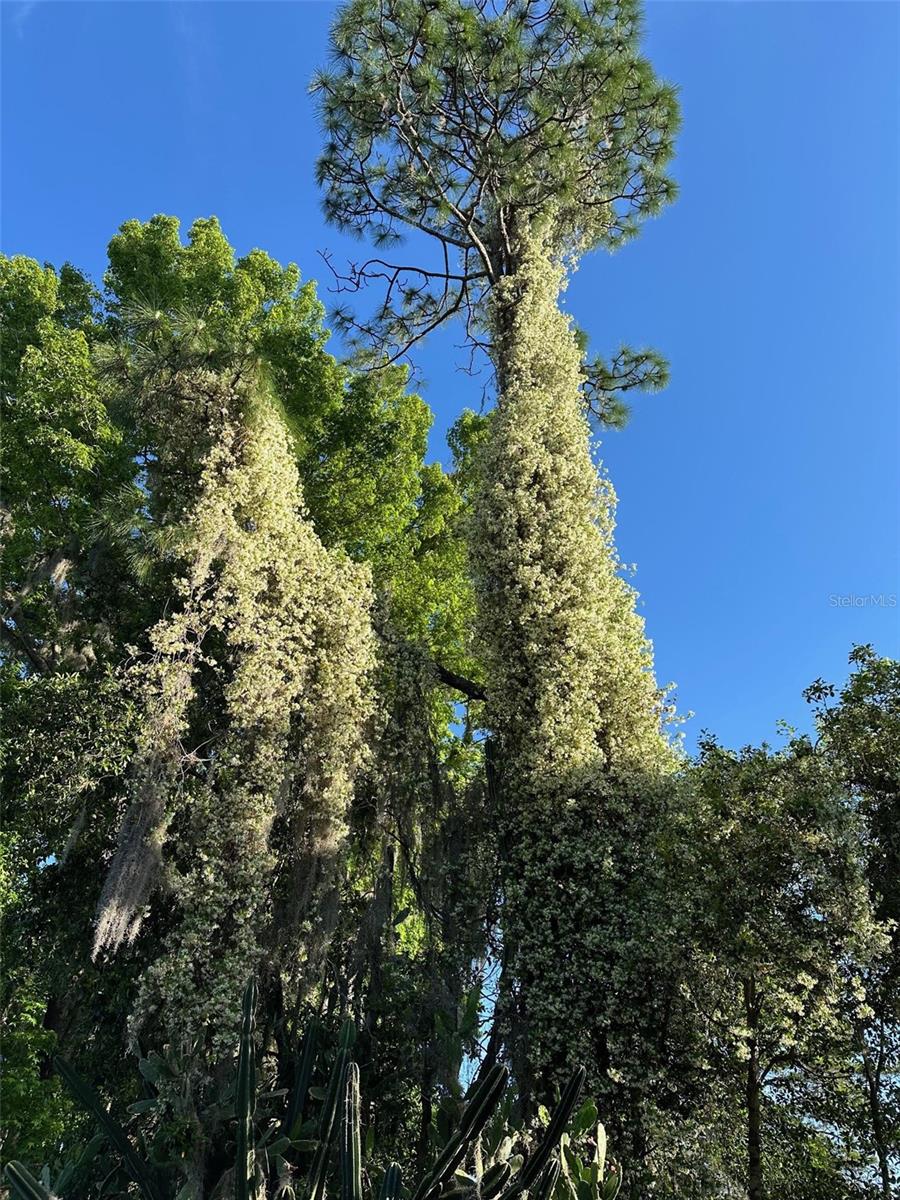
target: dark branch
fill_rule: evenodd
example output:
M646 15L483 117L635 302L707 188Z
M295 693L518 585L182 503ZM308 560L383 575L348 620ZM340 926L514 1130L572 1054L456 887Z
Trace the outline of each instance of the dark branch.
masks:
M487 698L484 690L477 684L449 670L438 663L435 663L436 673L441 682L466 696L469 700L483 701Z

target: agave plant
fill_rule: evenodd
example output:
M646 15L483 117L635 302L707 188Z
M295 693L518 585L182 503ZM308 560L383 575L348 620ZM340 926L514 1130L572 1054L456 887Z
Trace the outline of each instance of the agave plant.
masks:
M575 1070L529 1153L511 1155L515 1139L508 1131L509 1079L505 1066L495 1065L476 1078L428 1168L419 1180L404 1182L400 1165L393 1161L384 1171L377 1189L371 1186L364 1166L359 1067L351 1058L355 1032L352 1022L344 1026L315 1118L306 1115L318 1052L319 1028L310 1026L299 1049L292 1088L273 1094L283 1106L276 1115L259 1103L256 1074L256 984L252 980L245 991L233 1095L226 1111L233 1126L233 1159L208 1195L226 1200L324 1200L331 1180L337 1179L342 1200L520 1200L613 1200L621 1181L617 1171L605 1171L605 1140L599 1125L593 1161L583 1163L574 1146L587 1121L596 1121L596 1108L583 1104L569 1133L586 1072ZM115 1163L99 1193L112 1198L106 1186L112 1177L124 1176L127 1195L137 1190L143 1200L206 1200L193 1184L139 1153L132 1138L108 1111L94 1089L65 1061L57 1060L57 1070L75 1099L94 1117L102 1131L89 1147L92 1156L105 1141ZM19 1162L8 1163L5 1173L11 1196L18 1200L74 1200L84 1196L82 1176L88 1149L51 1183L46 1172L39 1181ZM142 1075L151 1081L163 1068L162 1059L142 1063ZM138 1114L154 1103L152 1099L131 1106ZM333 1151L339 1129L339 1148Z

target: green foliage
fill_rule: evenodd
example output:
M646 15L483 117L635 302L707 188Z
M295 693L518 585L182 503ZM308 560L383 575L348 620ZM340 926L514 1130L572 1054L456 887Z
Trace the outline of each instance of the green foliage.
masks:
M146 223L126 222L110 244L110 324L117 338L107 357L132 379L162 362L260 372L289 429L310 517L325 545L342 547L356 560L370 562L377 588L396 597L392 617L413 639L424 637L452 656L464 636L461 624L467 614L455 597L465 589L462 555L448 528L458 505L452 483L436 465L423 465L431 416L421 399L407 390L407 372L401 367L372 374L353 374L327 353L322 309L311 284L301 284L296 266L283 267L258 249L238 259L214 219L194 222L182 246L177 219L159 216ZM141 442L151 448L168 424L169 410L152 407L140 414ZM132 528L147 528L132 517L125 528L130 541ZM411 601L430 592L431 605ZM196 440L186 448L196 453Z
M900 956L900 716L900 661L877 655L871 646L856 646L850 656L852 674L840 692L819 679L807 691L807 697L815 706L821 751L852 798L863 825L862 851L870 902L887 935L878 952L860 964L843 1000L842 1016L846 1033L841 1067L815 1075L810 1097L822 1119L845 1130L847 1171L862 1192L877 1173L881 1200L888 1200L900 1182Z
M65 1060L56 1059L56 1068L71 1093L98 1124L109 1146L93 1185L80 1178L78 1197L125 1195L134 1183L145 1200L232 1195L238 1200L261 1194L294 1192L294 1180L308 1200L325 1195L328 1182L336 1175L343 1200L363 1200L365 1190L359 1065L351 1058L356 1029L348 1021L342 1028L317 1119L307 1116L305 1100L296 1113L297 1136L274 1136L296 1104L281 1091L256 1092L256 1074L260 1049L256 1032L257 986L252 979L245 990L233 1085L216 1100L203 1121L203 1139L218 1146L219 1154L213 1156L213 1172L225 1169L220 1179L182 1181L190 1154L178 1165L171 1159L176 1147L165 1144L174 1131L160 1115L167 1105L159 1086L170 1067L157 1056L141 1061L141 1071L152 1096L130 1107L135 1117L130 1132L118 1122L89 1083ZM500 1170L480 1168L483 1137L489 1122L495 1120L508 1086L508 1071L498 1064L474 1083L433 1160L409 1194L416 1200L468 1195L511 1200L526 1192L550 1200L559 1179L559 1153L567 1154L567 1180L573 1170L586 1176L576 1195L584 1200L606 1200L615 1193L606 1184L603 1164L595 1157L594 1168L584 1169L573 1146L585 1128L585 1108L571 1121L584 1080L584 1070L575 1072L532 1148ZM10 1162L5 1174L15 1196L29 1200L50 1194L21 1163ZM383 1175L379 1196L397 1198L402 1194L400 1165L392 1162ZM68 1164L55 1184L63 1198L77 1193L67 1191L83 1162ZM336 1161L331 1148L338 1125L341 1131ZM473 1162L480 1174L473 1177L461 1168ZM230 1151L233 1165L224 1165L221 1151ZM121 1191L109 1191L110 1180L117 1180ZM371 1141L366 1137L366 1157L371 1157Z
M1 273L3 313L8 495L12 505L12 536L4 546L6 775L4 781L16 886L7 905L6 955L15 1001L6 1004L11 1054L3 1084L9 1096L23 1096L21 1121L9 1122L7 1153L31 1154L68 1120L68 1106L45 1067L53 1048L77 1057L79 1067L128 1102L125 1014L134 1007L136 982L173 944L180 906L131 904L144 923L140 944L113 962L88 962L91 918L102 876L116 856L116 829L147 845L141 807L128 812L145 747L164 752L166 741L148 718L144 683L164 640L178 627L183 581L203 492L203 462L223 462L222 415L196 381L219 379L226 366L240 393L241 428L251 428L260 454L275 422L283 466L293 457L304 500L282 487L281 505L305 512L329 548L329 561L348 579L352 573L344 555L370 566L396 636L419 641L458 671L470 664L470 603L455 481L424 461L429 414L399 368L376 376L355 375L326 352L321 307L294 267L283 268L259 250L238 259L213 220L196 222L183 245L176 220L159 216L146 223L128 222L111 242L105 301L69 266L57 273L26 259L4 260ZM203 866L192 880L191 853L207 855L223 818L186 820L204 794L207 765L222 727L223 699L240 681L217 639L236 640L226 629L212 631L195 683L200 687L174 774L160 794L179 847L171 866L178 896L185 898L193 885L209 905ZM299 849L336 830L333 867L312 890L326 906L338 886L350 895L358 884L344 878L343 824L310 823L312 798L324 814L327 791L308 771L303 826L275 825L284 865L272 882L282 923L317 869ZM327 771L338 765L337 715L342 699L333 655L323 662L307 717L323 722L324 759L305 741L281 765L293 772L294 755ZM267 537L267 562L284 549L282 535L256 511L230 536L245 557ZM436 740L448 747L452 708L432 678L425 696ZM285 984L295 991L315 985L317 966L299 981L297 958L284 946ZM249 506L281 488L269 451ZM361 615L350 588L341 586L351 616L334 624L335 650ZM325 587L326 575L320 568L293 570L291 587ZM254 627L263 657L288 626L280 619L267 631ZM221 538L228 508L209 509L211 539ZM222 970L224 959L203 937L196 944ZM321 629L328 609L318 600L312 607ZM242 679L265 678L247 661ZM293 652L287 660L295 672L307 661ZM235 581L239 556L224 554ZM372 845L357 858L365 876ZM239 614L228 591L227 619ZM304 939L304 956L312 964L314 947ZM430 840L435 820L422 809ZM236 884L221 876L223 897ZM57 493L45 499L45 477Z
M587 409L603 428L622 429L627 423L631 409L624 397L628 392L639 391L653 393L665 389L669 380L668 362L656 351L645 349L638 351L623 345L608 363L600 356L585 364L585 377L582 394Z
M633 0L545 3L531 0L495 6L483 0L452 0L424 8L411 0L394 0L375 9L363 0L344 4L332 32L332 65L314 80L326 142L318 166L326 216L342 229L372 238L378 256L350 272L348 291L370 281L385 283L385 298L373 319L360 321L340 311L338 322L358 329L368 350L402 352L448 316L464 314L469 335L485 330L484 298L493 285L518 267L516 240L528 227L553 216L556 253L577 253L597 245L614 248L635 234L642 220L659 211L675 192L666 171L679 118L673 89L657 80L639 50L640 12ZM394 265L379 256L411 229L427 247L421 265Z
M840 1068L849 1030L844 1002L854 993L857 1007L865 1001L865 966L884 950L884 928L875 920L865 883L862 831L831 764L802 738L775 753L765 747L734 753L705 738L683 807L677 841L685 875L677 885L688 906L683 915L690 929L693 962L685 977L692 1010L705 1033L704 1070L731 1095L712 1092L700 1123L714 1128L720 1120L724 1139L739 1113L750 1162L742 1162L734 1186L746 1178L751 1196L789 1189L792 1195L818 1195L792 1177L805 1155L812 1175L831 1178L832 1193L849 1185L840 1142L829 1135L830 1123L807 1086L810 1079L826 1079ZM721 1165L726 1181L735 1167L726 1160Z
M471 341L490 350L498 386L497 408L484 423L466 417L453 435L460 447L458 487L473 511L467 529L487 702L482 720L491 732L496 786L489 789L500 861L504 963L497 1022L520 1084L537 1099L581 1056L591 1061L592 1083L633 1065L639 1019L610 1051L616 1020L613 1002L596 1003L627 984L641 994L675 988L668 955L634 951L653 934L655 893L635 882L647 837L664 806L662 781L677 761L659 727L668 713L652 678L651 654L612 543L614 496L591 462L586 408L607 425L622 424L626 391L663 386L667 369L659 354L626 350L585 370L584 348L557 304L567 268L588 248L618 246L674 194L667 170L678 120L675 98L640 55L638 8L632 3L494 5L453 0L426 8L399 0L375 9L361 2L345 4L332 33L333 65L315 80L326 141L318 171L328 217L345 230L372 237L376 256L350 270L345 290L383 282L386 294L370 319L341 310L335 318L379 362L399 356L448 316L462 315ZM419 255L410 266L393 264L380 255L412 229Z
M128 454L121 432L111 420L91 357L86 329L73 326L72 269L58 277L52 268L40 268L32 259L0 257L0 290L3 315L0 350L3 363L2 412L4 443L2 478L4 505L2 521L4 574L2 634L9 651L29 670L82 666L104 653L105 646L89 616L85 591L104 571L101 558L85 559L92 518L106 488L126 477Z
M108 843L108 826L118 818L117 794L133 747L134 708L119 679L108 673L91 679L75 674L21 677L7 666L0 679L3 720L2 786L4 798L3 881L4 968L2 1002L4 1016L2 1094L5 1153L30 1159L78 1129L72 1107L47 1067L63 1031L84 1037L91 1018L71 981L77 977L87 996L116 998L112 980L100 981L88 964L91 912L97 897L97 863ZM98 1062L108 1061L109 1039L115 1040L115 1021L103 1028L95 1046Z
M618 428L631 392L664 386L668 367L656 351L628 349L588 361L584 339L558 306L568 267L591 246L617 247L673 195L667 167L677 120L675 98L640 55L638 7L630 1L354 3L338 16L334 67L317 81L327 138L320 170L329 217L384 247L412 228L438 257L399 269L377 257L352 270L345 287L387 280L388 300L369 321L348 316L376 370L362 374L332 356L315 287L259 249L239 257L213 217L181 230L175 217L126 222L111 241L103 297L74 267L0 258L4 457L2 662L4 814L0 887L4 916L4 1156L13 1197L322 1200L340 1187L344 1200L612 1200L624 1185L631 1200L783 1195L799 1200L889 1200L897 1190L900 1056L899 664L858 647L847 686L812 685L820 740L732 753L706 738L696 764L682 760L661 729L671 714L653 680L651 652L613 544L614 491L591 460L588 416ZM499 397L488 414L462 413L450 432L448 469L425 461L430 414L393 358L454 313L494 361ZM629 1173L607 1158L603 1118ZM577 1103L584 1072L597 1102Z
M42 1068L52 1054L56 1041L54 1033L41 1025L47 1003L37 983L31 975L16 979L14 993L4 1006L7 1028L3 1037L3 1077L2 1081L3 1149L31 1160L40 1158L47 1148L60 1144L71 1130L72 1108L57 1079L46 1077Z
M833 760L846 785L852 789L874 838L869 857L870 880L880 914L891 920L900 920L900 803L900 660L878 656L871 646L857 646L849 658L854 671L832 706L828 702L835 694L835 689L819 680L806 691L807 698L816 705L817 722L827 755Z
M301 284L297 265L282 266L260 249L238 258L215 218L196 220L189 229L187 244L181 243L177 218L158 215L147 222L127 221L110 243L106 287L111 294L110 315L113 331L130 343L138 370L155 361L164 347L178 341L192 345L208 369L261 364L283 408L303 454L321 437L325 419L341 407L343 371L324 349L327 336L321 325L323 311L311 283Z
M109 1113L93 1087L86 1081L63 1059L57 1059L55 1065L58 1072L74 1097L91 1115L98 1124L116 1153L122 1158L129 1176L137 1185L143 1200L160 1200L161 1195L152 1168L147 1167L136 1153L125 1131Z
M58 304L59 282L56 272L49 266L42 267L36 261L25 256L18 255L11 258L4 256L0 260L0 308L3 352L2 356L3 392L8 394L13 392L20 361L25 352L36 340L39 323L56 312Z

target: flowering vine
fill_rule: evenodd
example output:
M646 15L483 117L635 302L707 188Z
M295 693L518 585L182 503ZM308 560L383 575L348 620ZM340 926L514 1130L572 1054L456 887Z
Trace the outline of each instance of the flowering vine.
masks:
M365 754L364 731L370 708L374 642L370 624L371 593L367 570L324 548L304 514L299 477L283 420L263 388L229 383L220 376L196 372L171 384L198 402L184 409L189 420L199 408L215 422L195 492L177 539L186 569L175 585L177 603L149 634L153 657L137 671L146 712L130 810L100 906L95 951L135 937L158 863L175 912L162 952L141 981L133 1029L155 1013L172 1035L187 1028L194 1037L231 1038L243 981L261 958L273 909L273 879L303 872L303 909L311 906L319 878L342 845L354 775ZM302 957L305 947L280 929L280 958Z
M652 653L613 542L615 493L594 465L582 396L582 356L570 320L558 306L565 270L539 229L522 235L518 270L495 285L490 318L500 392L488 442L482 451L473 525L473 564L487 677L487 715L499 767L500 844L503 856L503 925L508 967L503 999L519 1084L548 1084L579 1053L602 1063L597 997L611 983L612 949L602 895L617 890L609 881L625 869L629 840L624 830L677 760L661 726L663 704L652 672Z

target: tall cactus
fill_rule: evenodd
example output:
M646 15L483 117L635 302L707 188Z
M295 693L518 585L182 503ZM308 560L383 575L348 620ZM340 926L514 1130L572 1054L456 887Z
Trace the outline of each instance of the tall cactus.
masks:
M256 981L251 979L244 993L235 1101L237 1122L234 1200L251 1200L254 1187L255 1166L254 1159L253 1117L256 1094L256 1071L254 1034L257 993Z
M10 1189L10 1195L16 1200L54 1200L50 1193L20 1162L12 1161L7 1164L5 1171L6 1179Z
M560 1175L560 1165L558 1159L552 1159L542 1173L534 1190L534 1200L551 1200Z
M466 1152L480 1134L506 1089L508 1082L508 1072L504 1066L497 1064L476 1085L466 1105L458 1129L451 1137L429 1172L422 1180L413 1194L412 1200L430 1200L450 1178L465 1156Z
M340 1090L355 1035L355 1028L351 1021L346 1021L342 1030L337 1054L332 1070L320 1117L318 1132L318 1144L310 1170L308 1181L308 1200L320 1200L323 1195L333 1137Z
M344 1074L344 1099L341 1126L341 1200L362 1200L362 1159L360 1129L360 1099L359 1068L355 1062L348 1062Z
M586 1074L584 1067L578 1067L571 1076L553 1112L546 1130L536 1150L527 1159L513 1184L504 1194L502 1200L509 1200L534 1187L560 1141L579 1098ZM544 1190L548 1196L552 1194L552 1186L548 1191L543 1187L538 1190L543 1195ZM554 1187L559 1167L553 1180Z
M400 1200L402 1188L402 1180L401 1169L398 1163L391 1161L384 1175L379 1194L379 1200Z
M295 1074L288 1105L282 1127L282 1134L292 1138L297 1136L308 1096L309 1088L317 1056L320 1031L318 1022L312 1021L305 1032L297 1058Z

